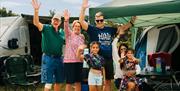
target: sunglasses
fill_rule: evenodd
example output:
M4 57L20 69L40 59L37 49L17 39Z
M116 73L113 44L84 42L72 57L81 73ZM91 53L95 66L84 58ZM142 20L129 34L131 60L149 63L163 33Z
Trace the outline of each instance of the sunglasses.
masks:
M96 22L103 22L105 20L103 19L99 19L101 20L96 20Z

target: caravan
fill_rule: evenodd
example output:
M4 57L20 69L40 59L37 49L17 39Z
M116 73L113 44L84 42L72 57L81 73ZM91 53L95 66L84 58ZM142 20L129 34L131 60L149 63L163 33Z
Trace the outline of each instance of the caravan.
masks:
M1 63L2 63L4 59L12 55L32 55L35 60L34 61L38 64L40 64L41 52L41 35L39 31L37 31L37 28L32 24L32 20L28 19L26 15L21 15L23 16L5 17L0 17L1 24L0 25L0 59Z
M0 84L4 84L2 80L3 80L3 76L2 72L4 72L4 64L3 66L5 59L13 55L22 55L22 57L24 57L28 59L29 60L27 60L30 64L35 65L33 64L40 65L41 59L41 35L39 31L37 31L37 28L32 24L32 20L28 20L22 16L15 16L11 17L0 17ZM28 58L32 58L33 55L33 60L32 60ZM35 69L38 70L40 69ZM31 64L30 62L31 60Z
M38 65L42 64L41 63L41 57L42 53L41 48L41 32L39 32L37 27L34 26L33 21L33 16L31 15L26 15L22 14L21 16L5 17L0 17L0 84L2 81L2 73L4 69L3 66L4 60L10 56L15 55L25 55L32 56L32 58L33 64ZM44 24L49 24L51 21L51 17L45 16L40 16L40 21ZM70 20L70 24L74 19L78 19L78 17L71 17ZM59 27L63 27L63 23L62 26Z
M1 17L0 20L1 20L0 29L0 56L9 56L15 54L28 54L30 53L29 49L30 51L30 44L29 33L28 26L27 22L25 22L24 18L21 17L21 16L18 16L14 17L3 17L5 18Z
M33 21L33 16L31 15L26 15L22 14L21 16L5 17L0 17L0 61L4 60L4 57L7 57L13 55L32 55L35 63L36 64L40 65L41 59L41 53L42 55L41 46L41 32L38 31L37 27L34 26ZM51 17L47 16L40 16L40 21L44 24L49 24L51 21ZM73 20L78 19L78 17L72 17L70 18L70 22L71 24ZM60 27L63 27L63 25L62 23Z

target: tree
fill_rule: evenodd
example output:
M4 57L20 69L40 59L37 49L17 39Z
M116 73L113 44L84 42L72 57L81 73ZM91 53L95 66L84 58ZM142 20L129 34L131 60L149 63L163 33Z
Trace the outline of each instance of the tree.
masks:
M8 10L4 7L0 8L0 17L15 16L17 16L17 14L13 13L12 10Z
M51 15L53 17L55 13L55 9L51 10L49 10L50 17Z

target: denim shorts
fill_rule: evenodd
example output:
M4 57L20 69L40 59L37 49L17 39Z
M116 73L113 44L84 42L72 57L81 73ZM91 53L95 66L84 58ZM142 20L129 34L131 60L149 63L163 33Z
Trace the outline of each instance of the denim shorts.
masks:
M61 57L62 56L54 56L43 54L42 59L41 74L41 82L44 83L51 83L49 84L56 83L63 83L64 81L64 68L63 61Z
M103 76L100 74L96 74L90 71L89 70L88 81L88 85L96 85L101 86L103 81Z

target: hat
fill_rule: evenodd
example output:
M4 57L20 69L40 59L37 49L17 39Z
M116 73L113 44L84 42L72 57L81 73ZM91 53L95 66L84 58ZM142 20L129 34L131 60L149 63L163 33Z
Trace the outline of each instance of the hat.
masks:
M55 18L60 20L61 22L61 14L59 13L55 13L54 17L53 15L53 20Z

